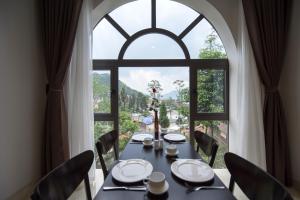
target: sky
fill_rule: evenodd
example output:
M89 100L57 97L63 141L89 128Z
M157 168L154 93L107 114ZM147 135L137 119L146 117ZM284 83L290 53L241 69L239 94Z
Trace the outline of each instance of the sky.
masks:
M163 68L155 67L133 68L123 67L125 68L119 68L119 79L123 82L130 87L143 93L148 94L147 87L148 89L148 83L152 80L158 80L163 88L162 94L166 94L176 90L176 88L173 83L176 80L184 80L185 86L189 86L189 67L161 67Z
M119 73L119 78L127 85L146 94L147 83L151 80L155 79L160 81L163 87L163 94L175 90L172 82L178 79L183 80L188 84L189 76L188 68L158 68L121 68ZM137 39L129 46L124 56L125 59L185 59L184 55L180 47L171 39L166 36L157 34L148 34ZM151 0L139 0L120 6L109 14L130 36L138 31L146 28L150 28L151 24ZM178 35L200 14L185 5L169 0L157 0L157 27L166 29ZM117 59L120 49L126 40L106 19L102 19L95 28L93 34L93 59ZM204 42L206 38L214 29L206 19L204 19L182 39L189 51L191 58L198 58L200 49L204 47Z

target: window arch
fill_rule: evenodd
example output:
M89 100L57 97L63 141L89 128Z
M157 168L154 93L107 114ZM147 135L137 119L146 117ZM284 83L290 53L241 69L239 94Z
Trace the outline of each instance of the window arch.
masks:
M209 21L201 14L189 7L177 2L168 0L138 0L123 5L104 16L99 22L94 29L93 49L93 69L99 74L109 74L109 87L105 88L110 91L112 95L105 95L110 98L111 104L108 105L112 107L105 112L95 112L94 116L97 123L104 122L118 131L119 127L119 113L118 106L119 92L118 83L119 69L123 67L188 67L189 71L190 84L189 93L190 110L189 117L189 129L192 134L196 125L207 124L214 126L219 122L224 122L228 132L229 108L229 66L225 50L218 34ZM210 91L212 87L220 97L216 98L213 96L208 99L201 99L203 89ZM137 45L139 41L148 41L149 45L141 46ZM151 46L157 47L159 52L151 53ZM214 102L213 106L205 107L208 101ZM156 39L156 44L153 35L162 37L162 39ZM102 29L104 38L99 39ZM210 77L205 79L199 78L206 75ZM101 97L97 97L97 101L101 102ZM228 134L225 139L228 145ZM164 45L162 41L170 41ZM206 44L206 40L214 43ZM206 85L214 85L208 89ZM191 142L193 142L193 135L191 135ZM160 49L158 45L163 45ZM210 49L211 45L215 47ZM107 94L107 90L103 93Z
M204 39L209 36L209 34L214 33L215 40L226 57L226 53L220 38L215 30L208 20L203 15L180 3L168 0L163 0L159 1L153 0L138 0L123 5L104 16L95 27L93 45L93 52L102 50L107 51L108 45L111 52L114 49L119 52L118 57L115 56L116 52L112 56L107 54L107 58L103 56L94 56L98 54L93 54L93 59L123 59L126 50L131 43L143 36L149 34L162 34L174 40L182 49L187 59L198 59L199 57L195 49L202 49L204 44ZM115 37L115 40L103 39L99 42L99 36L96 35L98 26L105 28L107 26L112 35L122 35L122 37ZM122 48L118 47L121 43L123 44ZM119 41L118 45L113 41ZM112 25L114 28L112 31L111 27ZM163 14L167 11L167 15ZM123 43L124 40L127 41Z

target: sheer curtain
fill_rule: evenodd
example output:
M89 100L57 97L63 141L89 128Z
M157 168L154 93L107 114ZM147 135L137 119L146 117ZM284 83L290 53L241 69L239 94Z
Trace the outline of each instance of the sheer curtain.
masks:
M257 69L245 22L243 7L240 0L239 11L240 18L239 23L239 35L237 45L238 58L239 62L238 67L237 90L236 96L237 100L237 119L238 121L234 138L230 140L231 151L232 151L247 159L264 169L266 168L265 143L263 121L262 90L262 86L259 78Z
M74 46L67 79L65 86L67 104L68 122L68 129L70 153L71 157L72 157L88 149L94 150L93 125L94 124L92 102L93 98L92 81L92 37L91 14L92 8L90 0L84 0L83 3L78 24ZM91 179L94 180L95 169L95 165L93 165L90 174Z

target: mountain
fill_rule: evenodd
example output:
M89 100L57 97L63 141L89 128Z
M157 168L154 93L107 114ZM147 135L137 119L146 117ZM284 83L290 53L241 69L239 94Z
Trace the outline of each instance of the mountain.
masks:
M165 100L170 99L170 98L174 100L178 99L177 98L178 92L174 90L175 91L172 91L168 93L162 95L162 99Z
M93 73L93 81L94 85L99 85L103 87L110 88L110 74L103 74ZM136 95L136 96L140 93L141 96L148 96L144 94L127 86L126 84L119 80L119 93L124 86L126 93L126 94L131 95L129 96Z

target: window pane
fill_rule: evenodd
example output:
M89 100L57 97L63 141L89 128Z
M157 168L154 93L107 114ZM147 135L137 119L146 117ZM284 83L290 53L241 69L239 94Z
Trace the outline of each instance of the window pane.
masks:
M226 53L222 43L218 35L214 29L206 19L202 19L183 39L183 40L187 47L189 51L190 55L191 58L195 59L202 58L200 59L205 59L210 58L208 59L224 58L226 57Z
M189 137L189 68L185 67L167 67L163 68L157 67L120 67L119 72L119 105L120 115L119 119L120 125L120 149L123 149L134 132L146 132L152 134L154 133L154 112L149 110L149 105L153 102L149 92L149 88L148 84L153 80L157 80L160 85L159 105L156 107L159 111L160 126L161 132L164 131L167 133L181 133L188 137Z
M111 83L110 78L111 80L111 74L109 70L105 71L94 71L93 74L93 104L94 112L97 113L110 113L111 111Z
M113 11L109 14L129 35L131 35L141 30L146 28L150 28L151 24L151 0L140 0L129 3L127 3L121 6Z
M198 13L192 9L182 4L173 1L165 0L158 0L156 5L157 11L157 27L160 28L166 29L178 35L194 20L199 16L199 13Z
M219 147L217 153L214 163L214 168L226 168L226 166L224 162L224 155L229 149L228 140L229 142L228 127L228 121L195 121L195 130L197 130L209 135L210 136L214 138L218 143ZM210 159L200 150L199 152L204 159L206 160Z
M224 111L224 103L225 75L225 71L221 69L222 70L216 69L199 69L197 72L197 109L198 113L223 113Z
M93 59L117 59L119 54L119 52L123 44L125 43L126 39L109 23L106 19L102 19L99 23L95 28L93 32Z
M95 144L99 138L99 137L108 132L113 130L113 122L111 121L95 121L94 124L94 138ZM107 166L109 166L113 163L114 157L113 151L111 151L106 155L105 154L104 159L107 164ZM96 164L96 168L101 168L101 166L98 153L96 147L95 148L95 156Z
M181 48L175 41L168 37L160 34L149 34L144 36L143 36L134 41L128 48L124 56L125 59L184 59L185 57L183 52Z

